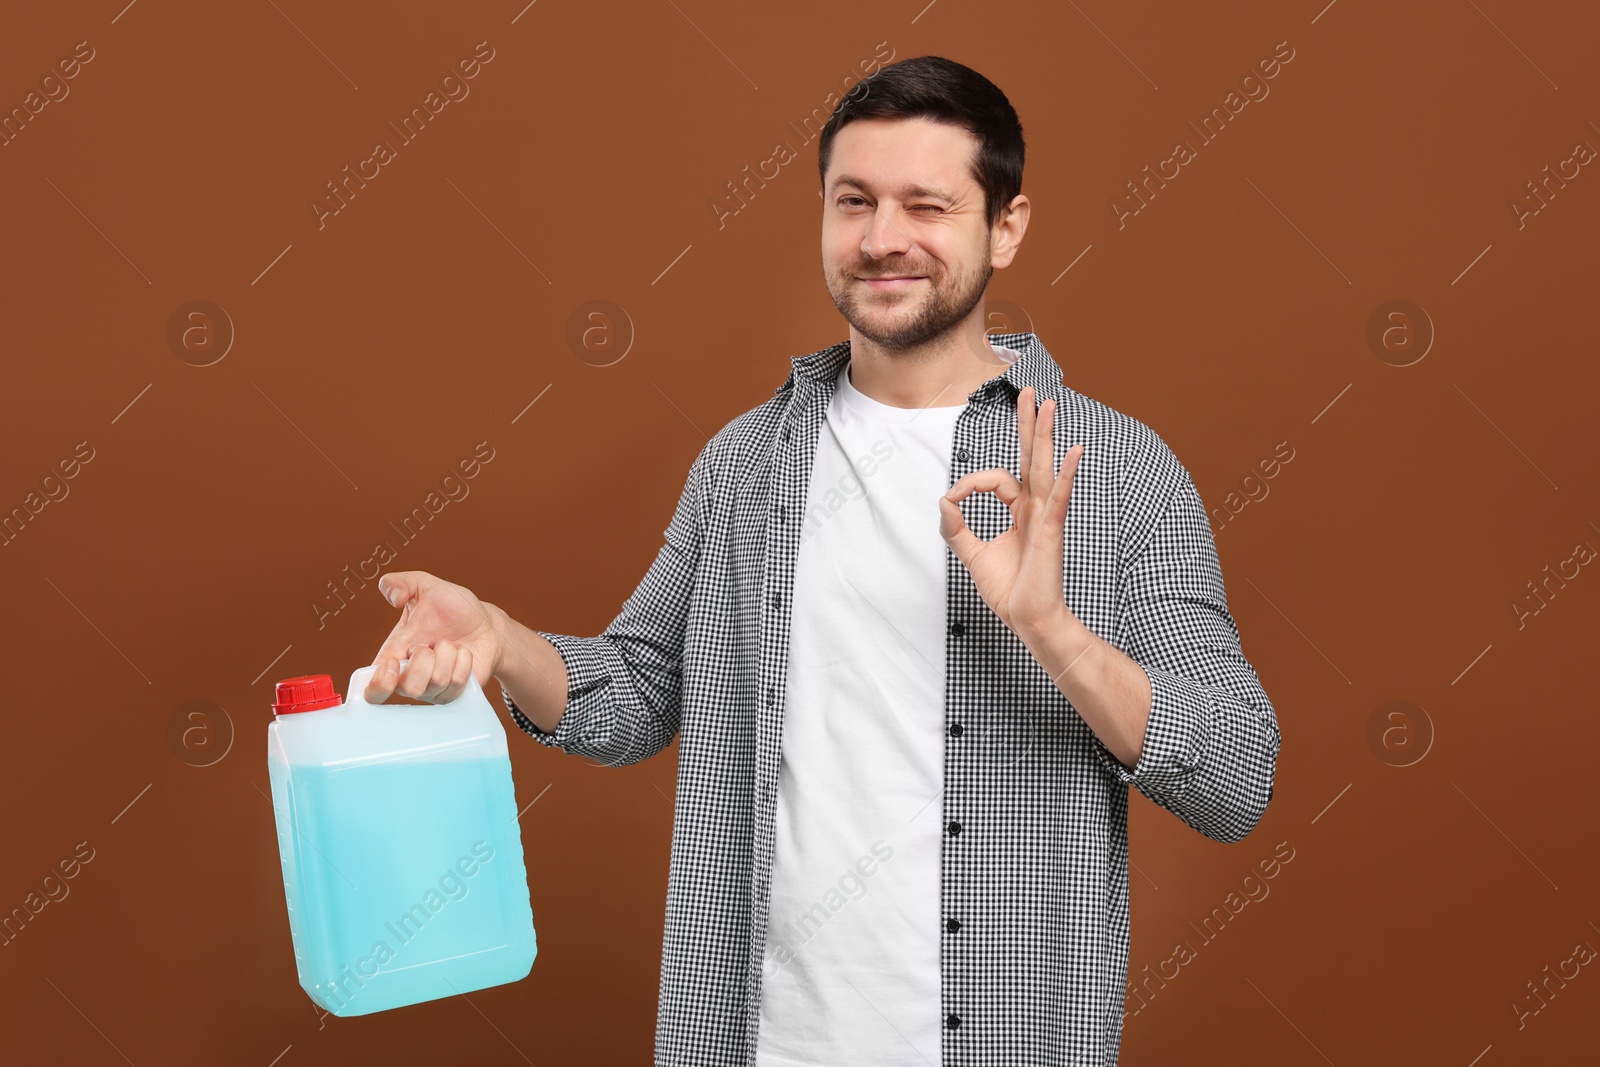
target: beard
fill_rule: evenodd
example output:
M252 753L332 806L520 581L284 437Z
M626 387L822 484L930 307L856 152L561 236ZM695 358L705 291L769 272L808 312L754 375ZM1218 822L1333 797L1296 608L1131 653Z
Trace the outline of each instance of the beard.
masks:
M906 265L882 264L872 266L854 263L846 273L824 272L829 291L838 310L859 334L887 350L904 350L921 346L951 331L972 312L983 297L994 268L984 256L971 271L954 274L913 269ZM872 278L902 274L923 275L928 284L901 290L876 290L857 279L861 276Z

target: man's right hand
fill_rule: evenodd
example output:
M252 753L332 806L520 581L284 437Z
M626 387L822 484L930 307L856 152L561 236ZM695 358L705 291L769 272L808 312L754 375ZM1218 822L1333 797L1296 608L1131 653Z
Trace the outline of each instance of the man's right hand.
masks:
M459 697L467 687L469 675L475 675L482 688L497 671L502 648L501 633L496 624L497 608L478 599L470 590L423 571L383 573L378 588L391 605L402 610L400 618L373 661L375 669L362 697L369 704L380 704L393 693L431 703L447 703ZM401 659L411 660L402 674L398 671Z

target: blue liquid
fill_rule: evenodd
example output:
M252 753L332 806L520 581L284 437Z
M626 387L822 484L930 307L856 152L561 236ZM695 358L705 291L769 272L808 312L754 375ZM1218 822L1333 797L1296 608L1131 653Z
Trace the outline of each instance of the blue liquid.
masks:
M336 1016L361 1015L519 980L528 974L537 951L509 758L391 762L344 768L272 765L273 800L279 811L279 839L300 984L317 1003Z

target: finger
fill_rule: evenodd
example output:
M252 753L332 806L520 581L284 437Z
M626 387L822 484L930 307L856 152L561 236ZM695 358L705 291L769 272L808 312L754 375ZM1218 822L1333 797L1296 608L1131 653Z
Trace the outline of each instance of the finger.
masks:
M448 686L441 692L438 703L448 703L460 698L465 691L473 672L473 655L470 647L462 646L458 648Z
M958 502L974 492L994 492L1008 507L1020 499L1023 493L1023 485L1010 471L1002 467L994 467L964 475L954 483L943 498L953 502Z
M435 655L432 648L422 645L412 651L409 664L400 677L396 686L396 692L403 696L413 699L421 699L430 682L434 664Z
M1071 489L1084 449L1082 444L1071 446L1063 458L1061 470L1045 504L1046 521L1055 526L1063 526L1069 506Z
M398 665L399 661L394 656L381 654L373 663L374 670L362 694L363 700L369 704L381 704L393 694L397 683Z
M1019 471L1021 484L1025 491L1030 483L1030 469L1034 446L1033 424L1035 416L1034 391L1032 386L1027 386L1019 392L1017 400L1018 405Z
M1040 407L1033 431L1033 466L1030 470L1029 485L1037 499L1045 500L1054 484L1054 462L1053 429L1055 403L1052 397Z
M405 658L412 643L409 620L403 615L383 643L373 661L373 674L364 691L366 703L379 704L393 694L398 679L400 661Z
M423 692L422 699L434 703L442 703L441 694L449 687L459 648L454 643L441 639L432 645L435 656L433 668L427 688Z
M362 692L362 699L370 704L381 704L395 694L395 684L400 678L400 661L393 656L379 656L373 663L373 677L366 679L366 687Z

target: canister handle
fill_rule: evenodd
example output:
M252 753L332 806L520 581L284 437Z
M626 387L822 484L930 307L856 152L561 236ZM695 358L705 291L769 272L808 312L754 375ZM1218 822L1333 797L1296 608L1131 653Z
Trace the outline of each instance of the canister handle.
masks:
M345 706L359 705L373 707L364 700L364 690L375 671L376 665L372 664L358 669L352 674L346 693ZM402 673L410 661L406 658L400 661L399 669Z
M366 702L363 695L367 683L375 672L375 665L370 665L357 669L352 675L346 693L345 706L381 707L383 705L371 705ZM450 707L466 699L471 691L483 692L476 678L476 672L469 674L469 686L456 701L434 705L440 707ZM400 661L399 670L403 672L411 660L407 658Z

